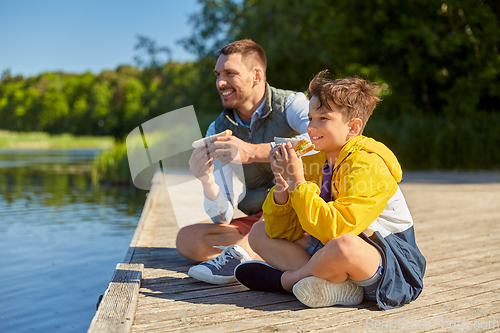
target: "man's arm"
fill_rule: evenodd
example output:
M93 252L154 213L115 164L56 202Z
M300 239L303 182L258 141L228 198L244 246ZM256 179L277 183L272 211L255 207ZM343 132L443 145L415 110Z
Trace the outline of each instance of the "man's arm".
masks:
M215 223L230 223L234 214L234 210L232 202L233 194L233 187L232 180L233 174L232 169L228 166L222 166L217 160L211 159L205 146L200 149L194 149L189 163L191 172L202 182L205 197L204 202L204 207L206 212ZM213 122L207 130L206 137L215 134L215 128ZM207 161L211 161L211 165L207 166Z
M220 137L209 146L209 150L210 154L214 154L214 158L218 159L222 163L229 163L247 164L255 162L262 162L266 163L269 162L270 156L270 151L272 147L270 143L254 144L246 142L234 136L229 136L225 137Z
M229 165L222 165L217 161L215 161L215 170L213 174L214 176L215 185L219 190L218 195L215 199L211 199L205 195L204 206L205 210L214 223L230 223L234 215L234 209L233 204L234 200L233 183L233 171Z
M288 96L286 102L285 106L287 111L286 114L287 121L290 127L299 133L303 134L307 134L307 129L309 122L309 102L306 96L302 93L297 92Z
M246 164L257 162L267 163L270 159L270 150L275 146L271 143L252 144L239 139L233 136L219 138L208 147L211 154L215 152L217 153L213 156L224 163L228 162ZM309 140L307 133L307 127L309 123L308 115L309 109L309 102L303 93L295 93L288 96L285 104L287 121L291 128L300 133L301 137L305 137Z

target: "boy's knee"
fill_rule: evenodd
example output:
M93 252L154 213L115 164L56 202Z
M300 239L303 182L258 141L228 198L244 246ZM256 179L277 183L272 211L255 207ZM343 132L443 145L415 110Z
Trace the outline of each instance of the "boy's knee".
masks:
M267 234L265 228L265 221L259 221L255 223L254 223L248 235L248 241L251 247L255 250L256 246L258 248L260 242L262 241L263 237L267 237Z
M339 260L346 261L351 261L356 257L358 249L357 244L359 237L353 234L348 233L340 236L328 242L325 246L325 251Z

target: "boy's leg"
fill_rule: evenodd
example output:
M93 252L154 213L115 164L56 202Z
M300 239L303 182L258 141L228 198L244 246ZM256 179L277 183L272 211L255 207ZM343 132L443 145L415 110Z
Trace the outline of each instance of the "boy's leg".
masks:
M253 250L266 262L272 266L282 271L291 270L298 270L308 262L311 258L305 249L307 244L308 236L306 236L295 242L282 239L273 239L268 236L265 229L265 221L260 221L254 224L248 236L249 243Z
M295 283L307 277L312 276L327 280L334 283L340 283L344 281L348 278L354 281L363 281L372 277L377 271L380 261L378 250L358 236L351 234L345 234L328 242L323 248L313 255L305 265L298 269L285 271L281 278L282 284L284 289L291 291Z
M252 290L272 292L288 292L282 288L281 277L285 270L298 270L312 258L305 249L308 242L308 235L295 242L282 239L273 239L268 236L265 229L265 221L259 221L253 225L248 237L249 243L254 251L266 262L258 261L250 261L244 262L238 265L235 270L235 276L238 282Z

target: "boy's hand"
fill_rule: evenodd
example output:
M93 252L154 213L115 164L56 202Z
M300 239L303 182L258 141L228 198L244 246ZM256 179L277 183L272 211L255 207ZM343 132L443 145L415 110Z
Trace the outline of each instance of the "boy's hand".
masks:
M277 145L277 152L274 154L276 162L275 163L275 168L280 171L281 177L285 180L292 192L299 183L305 182L304 174L303 169L303 165L301 159L297 155L291 143L289 142L286 144Z
M275 178L276 184L276 190L281 191L289 190L288 189L288 185L285 180L282 176L281 174L284 170L283 169L279 164L281 159L281 155L279 151L280 147L277 145L271 150L270 155L270 160L271 168L273 172Z
M282 205L288 201L288 195L289 197L288 190L289 186L285 180L281 175L282 168L279 165L278 159L280 159L279 146L275 146L270 153L271 168L273 172L275 177L276 185L274 192L274 199L275 203Z

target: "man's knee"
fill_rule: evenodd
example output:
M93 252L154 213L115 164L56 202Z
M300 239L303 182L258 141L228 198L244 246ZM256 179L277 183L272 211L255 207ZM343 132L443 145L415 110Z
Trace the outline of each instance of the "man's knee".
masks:
M179 254L189 259L197 261L204 261L212 258L221 251L212 247L215 246L225 246L234 244L242 237L236 228L230 225L222 224L205 224L195 224L187 226L179 230L176 241L176 247Z
M196 239L196 234L193 225L189 225L182 228L178 231L176 239L176 248L179 254L184 257L189 258L191 257L193 244L197 244Z

